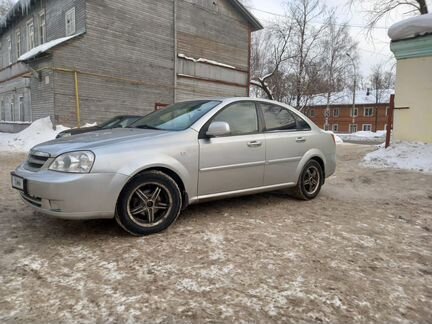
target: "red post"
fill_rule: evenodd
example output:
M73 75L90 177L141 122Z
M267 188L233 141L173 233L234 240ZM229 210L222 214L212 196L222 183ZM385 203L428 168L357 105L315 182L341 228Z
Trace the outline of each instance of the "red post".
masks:
M387 130L386 137L385 148L388 148L390 145L391 135L393 128L393 121L395 102L395 96L393 93L390 97L390 103L389 110L387 116L387 127L386 132Z

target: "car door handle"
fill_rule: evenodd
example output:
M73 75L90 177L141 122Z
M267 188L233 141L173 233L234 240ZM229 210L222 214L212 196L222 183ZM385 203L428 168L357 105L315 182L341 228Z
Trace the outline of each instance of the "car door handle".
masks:
M298 137L297 139L296 137L296 142L298 143L302 143L306 142L306 138L302 137Z
M262 146L262 142L260 141L250 141L252 142L248 142L247 145L250 147L260 147Z

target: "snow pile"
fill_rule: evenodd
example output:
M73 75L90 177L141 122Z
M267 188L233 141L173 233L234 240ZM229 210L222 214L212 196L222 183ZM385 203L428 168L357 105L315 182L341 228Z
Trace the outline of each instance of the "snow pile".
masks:
M80 35L82 34L76 34L78 35L74 35L66 37L55 39L46 43L40 45L34 48L20 56L18 59L19 62L28 60L40 54L45 52L54 47L67 41Z
M394 41L420 36L425 34L432 33L432 12L431 14L427 14L406 19L395 24L390 27L388 31L388 36Z
M391 168L418 171L432 173L432 144L417 143L399 142L392 145L385 150L384 145L380 145L377 150L366 155L362 162L363 166L375 168Z
M227 68L232 69L236 69L236 67L219 62L203 58L199 58L197 59L190 57L187 56L183 54L178 54L178 57L183 59L191 61L197 63L205 63L218 66Z
M57 126L55 131L53 129L53 125L49 116L35 121L27 128L20 132L15 134L5 133L0 133L0 151L17 152L27 152L34 146L41 143L55 139L56 135L60 132L69 129L63 126Z
M343 141L358 142L364 142L381 143L385 141L386 135L386 131L379 131L375 132L365 131L359 131L359 132L348 134L338 134L338 135Z
M375 90L373 89L368 92L367 90L357 90L356 92L355 105L371 104L382 103L389 103L391 94L395 94L393 89L385 89ZM353 92L347 89L347 90L340 92L332 93L330 97L330 105L352 105L353 101ZM327 105L327 94L318 94L313 97L307 102L307 106L323 106Z

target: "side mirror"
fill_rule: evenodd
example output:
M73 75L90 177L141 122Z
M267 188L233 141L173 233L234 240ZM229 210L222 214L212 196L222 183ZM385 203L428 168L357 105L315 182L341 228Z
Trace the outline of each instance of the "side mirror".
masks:
M226 136L231 134L230 125L226 122L212 122L209 127L206 133L207 136L210 137L215 137Z

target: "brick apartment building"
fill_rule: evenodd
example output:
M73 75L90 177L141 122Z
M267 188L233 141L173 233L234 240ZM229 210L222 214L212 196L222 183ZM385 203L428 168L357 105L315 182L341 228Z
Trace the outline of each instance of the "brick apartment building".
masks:
M331 130L336 133L351 133L359 131L373 131L386 130L390 96L394 90L368 90L366 91L358 91L356 95L354 113L353 112L353 96L351 92L342 92L332 94L329 105L329 110L327 110L327 97L324 95L319 95L312 98L309 102L305 110L305 114L320 127L327 130Z

